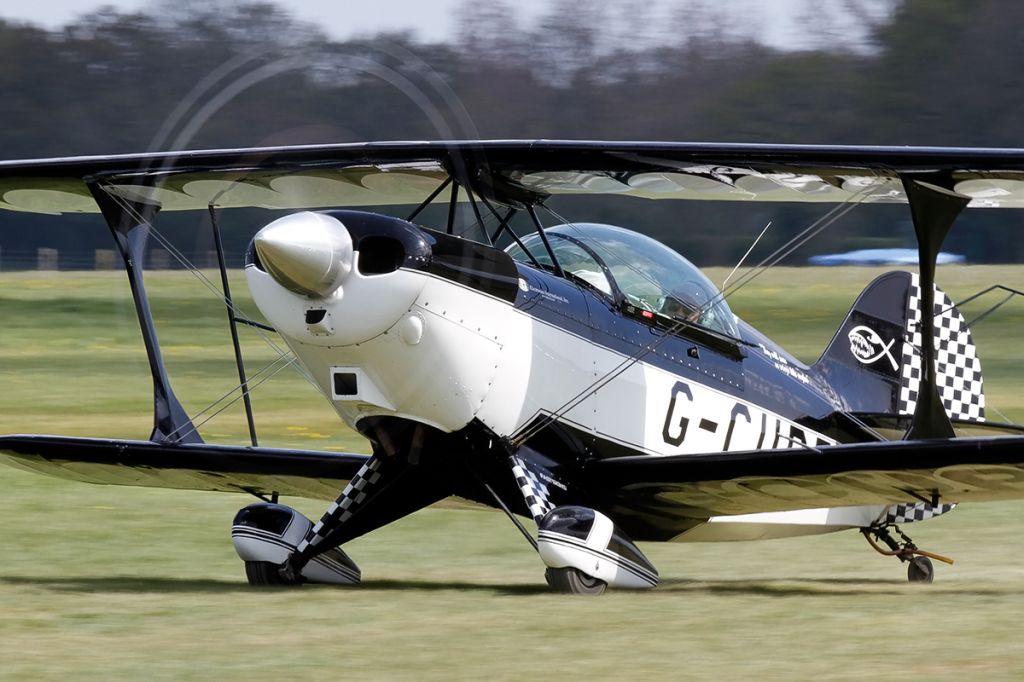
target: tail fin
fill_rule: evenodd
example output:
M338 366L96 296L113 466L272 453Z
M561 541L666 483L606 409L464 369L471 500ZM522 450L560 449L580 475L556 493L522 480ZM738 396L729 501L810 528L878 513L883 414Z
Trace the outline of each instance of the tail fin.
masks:
M915 409L922 376L920 291L918 274L890 271L869 284L858 298L836 334L814 368L833 387L848 411L859 412L910 415ZM984 421L984 398L981 365L970 331L963 317L946 294L936 287L935 298L935 336L937 385L944 407L951 419Z

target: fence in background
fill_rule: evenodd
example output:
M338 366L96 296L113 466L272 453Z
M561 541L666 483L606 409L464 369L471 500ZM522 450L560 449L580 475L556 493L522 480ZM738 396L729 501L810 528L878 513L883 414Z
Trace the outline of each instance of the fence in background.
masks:
M120 269L122 265L121 258L114 249L79 250L44 248L33 250L4 250L0 247L0 272L36 270L40 271L89 270L109 270ZM153 248L146 255L145 270L157 270L180 269L184 267L167 250L160 248ZM186 258L195 266L201 268L217 268L216 252L211 250L184 254ZM231 268L243 267L245 257L240 254L226 254L227 265Z

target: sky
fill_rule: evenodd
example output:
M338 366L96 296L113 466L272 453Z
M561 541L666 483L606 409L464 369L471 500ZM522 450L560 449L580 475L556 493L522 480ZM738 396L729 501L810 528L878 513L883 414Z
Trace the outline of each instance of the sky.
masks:
M458 22L458 10L464 6L464 0L331 0L272 0L277 4L286 8L297 18L317 24L329 35L338 39L387 31L412 31L418 39L429 42L442 41L452 37ZM772 0L771 4L758 0L729 0L728 4L707 0L647 0L656 13L677 10L682 6L702 5L753 21L760 28L757 38L762 42L780 48L802 47L806 44L805 27L809 13L822 6L818 0ZM154 0L45 0L41 3L22 0L0 0L0 17L10 21L28 22L51 29L59 28L76 17L105 5L124 11L143 9L151 5ZM526 24L538 18L550 4L550 0L514 0L520 22ZM861 37L854 22L833 10L833 18L844 24L843 29L854 41ZM867 5L877 4L880 0L868 0Z

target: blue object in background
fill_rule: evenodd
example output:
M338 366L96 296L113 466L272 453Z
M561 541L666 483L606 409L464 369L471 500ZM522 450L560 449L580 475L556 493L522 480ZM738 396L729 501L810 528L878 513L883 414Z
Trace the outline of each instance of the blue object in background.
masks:
M883 249L868 249L856 250L838 254L832 254L813 256L808 259L808 264L829 266L840 265L918 265L918 253L916 249L906 248L885 248ZM966 259L963 255L944 252L939 252L937 264L965 263Z

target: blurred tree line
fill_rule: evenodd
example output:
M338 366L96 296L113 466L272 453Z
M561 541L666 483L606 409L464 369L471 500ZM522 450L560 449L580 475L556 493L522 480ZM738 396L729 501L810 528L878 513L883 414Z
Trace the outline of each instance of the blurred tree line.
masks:
M520 26L512 1L465 2L456 34L446 44L424 44L403 33L337 41L270 3L182 1L136 14L102 10L55 31L0 21L0 157L8 159L171 149L301 144L391 139L490 138L552 138L1024 147L1019 132L1024 106L1024 4L1011 0L844 0L844 21L812 8L802 17L812 48L777 50L756 42L757 19L737 16L725 21L702 0L677 3L673 12L656 16L647 1L553 0L546 14L530 26ZM785 204L741 205L631 200L579 205L564 199L557 210L572 218L616 222L655 234L701 264L733 263L769 219L776 225L758 250L765 252L820 216L822 208ZM35 230L46 219L0 212L0 256L43 246L82 249L107 247L108 236L93 217L66 217ZM906 207L857 209L790 262L801 262L811 253L877 246L913 245ZM1018 211L968 211L946 246L976 262L1024 261L1024 247L1011 230L1024 224ZM183 236L183 249L208 247L200 218L166 215ZM229 227L228 247L240 252L249 231L270 219L262 212ZM843 40L853 21L866 38L858 42Z

